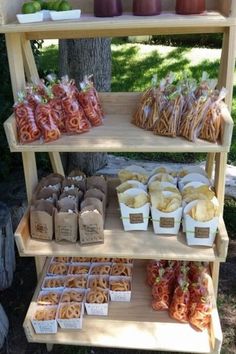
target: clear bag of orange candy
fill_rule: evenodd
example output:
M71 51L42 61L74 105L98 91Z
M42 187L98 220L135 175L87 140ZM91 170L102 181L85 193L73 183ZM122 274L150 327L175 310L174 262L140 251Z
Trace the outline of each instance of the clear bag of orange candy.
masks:
M45 143L50 142L59 139L61 135L60 131L57 125L58 117L58 116L49 103L41 103L37 106L35 114L36 118L36 121L42 133L42 136Z
M78 93L77 98L83 109L87 118L92 126L97 126L102 125L103 121L103 112L98 94L91 79L91 76L89 77L86 76L83 81L80 84L81 91Z
M65 112L65 129L67 133L75 134L79 134L90 131L90 124L86 116L82 107L79 103L73 96L74 95L66 95L62 100L62 106Z
M152 287L152 298L153 296L152 304L152 308L157 311L164 310L168 310L170 305L172 293L173 293L173 277L174 275L172 271L170 271L169 267L168 269L160 268L158 272L158 275Z
M19 93L18 98L19 96L18 102L17 102L13 105L16 122L17 132L20 143L24 144L26 143L30 143L34 141L39 139L41 135L41 132L36 123L33 109L29 104L25 98L23 93Z

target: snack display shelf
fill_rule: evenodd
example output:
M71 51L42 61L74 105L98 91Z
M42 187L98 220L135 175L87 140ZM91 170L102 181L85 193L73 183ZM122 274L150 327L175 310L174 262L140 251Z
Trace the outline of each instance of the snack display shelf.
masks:
M226 17L218 11L210 11L206 12L200 16L198 15L185 16L176 14L172 11L164 12L157 16L148 17L144 16L134 16L130 13L125 13L121 16L112 18L106 18L96 17L92 14L82 13L80 19L75 21L51 21L35 22L33 26L30 23L26 24L20 24L16 22L0 26L0 33L5 33L26 32L28 39L37 39L58 38L58 32L61 38L68 38L68 33L74 31L73 38L82 38L107 36L109 31L109 36L117 36L147 34L157 34L186 33L186 28L188 28L188 33L215 33L224 31L224 27L228 27L235 24L235 17Z
M215 304L213 288L211 282L209 285L210 294L213 300L212 322L209 331L199 332L194 329L188 324L182 324L170 318L166 311L157 312L151 309L151 290L145 283L145 261L139 261L135 260L132 287L132 295L130 303L115 302L109 303L108 317L90 316L84 314L83 323L83 328L80 330L58 330L57 334L35 334L31 322L42 280L45 274L48 263L46 262L41 280L38 285L24 321L24 329L29 342L60 344L67 344L85 346L94 346L109 347L150 350L178 351L181 352L213 354L220 353L222 338L222 333L217 309Z
M92 128L90 132L78 135L64 135L58 140L46 144L39 140L29 144L20 144L18 140L14 116L12 115L4 124L9 146L12 152L45 152L49 151L54 152L95 152L99 151L102 152L118 152L122 151L133 152L202 152L208 153L229 152L233 126L233 121L228 110L225 109L222 116L222 132L220 142L214 143L198 139L196 142L191 142L181 137L172 138L154 135L152 132L141 129L131 123L132 116L136 109L137 109L140 93L100 93L101 100L105 115L104 123L101 127Z
M177 236L155 235L150 221L148 231L124 231L120 214L115 188L118 183L118 179L112 179L108 181L108 201L104 231L104 243L87 246L80 246L79 243L60 243L53 241L44 241L32 239L30 235L29 220L29 208L25 213L15 233L15 238L20 256L73 256L96 257L99 255L105 257L121 257L145 259L188 260L199 261L225 261L229 242L227 232L222 218L221 218L214 247L192 246L187 246L185 234L181 232Z

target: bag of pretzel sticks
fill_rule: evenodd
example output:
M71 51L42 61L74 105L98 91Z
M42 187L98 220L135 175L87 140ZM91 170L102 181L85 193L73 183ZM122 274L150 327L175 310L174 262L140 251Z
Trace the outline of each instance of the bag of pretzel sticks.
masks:
M211 103L211 99L207 96L201 96L195 100L186 112L182 115L179 127L178 135L184 137L188 140L194 142L199 136L204 120Z
M226 104L222 101L226 98L227 91L224 87L220 92L216 91L215 92L215 96L213 93L212 98L213 102L211 104L208 110L204 120L203 125L200 132L199 138L215 143L216 143L220 135L221 130L222 118L222 111L225 107L226 109Z
M198 98L202 96L207 95L209 91L215 90L217 83L217 79L211 79L209 78L209 74L206 72L204 72L203 71L201 80L199 84L196 88L194 92L195 97Z
M178 89L176 92L172 93L166 101L166 103L160 112L160 113L159 117L154 125L153 130L154 134L160 135L163 136L176 137L177 135L177 130L182 112L184 104L184 99L182 95Z

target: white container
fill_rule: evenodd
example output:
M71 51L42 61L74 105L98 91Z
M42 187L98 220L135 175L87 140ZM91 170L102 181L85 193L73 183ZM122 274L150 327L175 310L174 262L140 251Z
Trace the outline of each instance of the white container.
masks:
M192 208L193 206L197 204L197 200L196 200L186 205L183 212L184 221L186 230L185 229L187 244L190 246L198 245L199 246L205 246L212 247L215 240L216 235L219 222L219 218L218 216L207 222L200 222L193 219L188 213Z
M37 335L38 334L53 334L57 333L57 324L56 317L55 315L55 319L51 320L39 321L33 318L31 320L32 325ZM35 311L42 309L42 310L46 310L52 308L57 309L57 306L38 306L36 305L34 310L34 314L37 312Z
M74 304L73 302L71 303L61 303L58 308L57 315L57 321L61 328L64 329L82 329L82 323L83 319L84 307L83 303L76 303L75 304L80 306L81 312L80 316L79 318L63 319L59 318L60 309L64 306L72 305Z
M148 173L143 167L135 165L129 165L131 166L128 166L124 169L120 170L120 171L118 174L119 177L122 183L123 182L124 182L128 179L126 179L120 178L120 174L120 172L125 171L129 171L131 175L133 175L134 176L129 178L133 180L138 180L138 181L143 183L146 184L148 180L149 175Z
M148 226L150 210L150 203L146 203L146 204L139 208L131 208L124 204L125 203L120 203L121 216L123 224L124 230L127 231L135 230L138 231L138 230L143 231L147 230ZM147 195L147 193L136 188L131 188L123 193L133 197L140 194L141 193L145 193L143 194Z
M116 281L118 282L121 280L127 280L130 284L130 290L126 291L112 291L111 289L109 290L110 300L116 302L130 302L131 300L131 282L132 278L130 277L121 277L111 276L110 279L110 283L114 282L112 281Z
M166 182L170 183L175 186L176 186L177 182L177 178L176 178L169 174L157 173L159 174L156 174L149 178L148 183L149 186L150 184L150 183L155 181L159 181L163 183ZM160 181L160 179L164 176L162 175L166 175L167 181Z
M153 207L151 207L151 212L153 225L154 233L157 234L177 235L179 231L182 218L182 207L179 208L172 212L168 213L163 212Z
M41 11L43 15L43 21L50 21L51 20L50 11L51 10L44 10L46 9L42 10Z
M62 291L58 290L52 290L50 291L40 291L37 299L37 303L38 305L47 306L55 306L59 304L62 293ZM52 294L52 293L57 295L57 299L54 300L57 302L53 303L50 303L50 300L42 300L42 297L46 297L45 296L50 298L50 294Z
M124 183L128 183L132 186L128 189L134 188L137 188L145 191L146 193L147 189L147 186L140 182L136 180L128 180L124 182L118 186L118 187L122 185Z
M190 182L202 182L202 183L207 185L210 186L211 184L210 180L206 177L200 174L196 173L191 173L180 179L178 183L178 186L181 192L183 190L184 186Z
M198 166L187 166L183 168L179 171L180 177L181 175L181 174L185 173L185 175L189 174L194 173L200 174L206 177L207 177L207 173L206 172L202 167Z
M51 20L55 21L60 20L76 20L80 18L81 14L81 10L79 9L74 9L76 10L62 11L50 11L50 16Z
M89 303L86 301L85 300L85 305L86 311L88 315L106 316L108 315L108 303L109 302L100 304L96 303ZM105 290L105 291L107 295L107 300L109 297L109 289ZM87 293L91 290L92 289L88 289ZM87 294L85 295L87 296Z
M45 291L52 291L56 290L61 291L64 289L64 285L66 277L60 276L47 276L49 277L45 277L43 282L42 285L41 289ZM47 286L47 282L48 282L52 283L54 280L58 280L60 284L60 285L53 287L55 286Z
M40 11L35 13L29 14L18 14L16 15L18 22L22 24L27 23L39 22L43 21L43 13Z
M177 187L173 183L167 182L159 182L160 190L164 190L162 191L166 190L164 189L168 187L173 188L173 187L177 189L176 193L178 191ZM152 183L154 183L157 181L152 181L148 182L148 188L150 194L150 190L149 190Z

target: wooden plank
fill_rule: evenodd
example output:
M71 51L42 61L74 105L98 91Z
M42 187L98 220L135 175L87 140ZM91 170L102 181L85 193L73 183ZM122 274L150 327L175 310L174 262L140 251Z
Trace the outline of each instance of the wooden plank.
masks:
M35 240L30 237L29 222L29 211L26 212L15 232L15 237L19 252L23 256L51 256L56 255L67 256L65 255L74 256L82 255L88 257L95 257L99 254L105 257L121 257L147 259L157 258L160 259L170 259L204 261L216 261L214 260L224 261L227 253L228 239L227 233L222 218L220 221L219 233L217 236L217 242L216 247L191 247L186 244L185 234L181 233L177 236L154 235L151 223L148 231L144 231L124 232L120 216L117 199L114 188L117 184L117 180L109 180L109 203L107 209L104 234L105 240L103 244L86 247L78 244L64 243L50 242Z
M230 111L231 111L233 91L233 85L235 65L235 61L236 39L236 27L232 25L232 27L226 29L224 34L223 41L223 45L222 49L220 69L219 74L219 87L226 87L228 91L225 101L226 102L228 106Z
M11 79L12 89L15 102L17 99L17 93L25 88L25 80L24 69L22 53L21 42L21 34L16 33L12 33L10 34L6 34L6 45L7 49L9 66Z
M30 201L32 197L33 191L35 188L38 182L37 168L36 165L35 154L32 152L28 151L22 153L22 157L24 170L25 179L26 189L27 193L28 201Z
M60 154L59 152L49 152L49 156L51 163L53 171L53 172L58 173L64 176L65 176L65 174L61 159Z
M220 205L220 209L223 215L224 204L225 186L225 178L227 159L227 153L217 153L216 155L215 174L215 188L217 197Z
M32 50L30 41L23 35L22 38L22 47L23 53L24 65L26 73L27 79L30 82L37 82L39 81L39 77L35 61L34 56Z
M43 34L42 39L47 32L54 32L54 38L60 38L59 35L65 33L69 34L76 31L83 37L83 32L89 37L95 36L97 37L104 36L115 36L132 35L134 30L141 34L148 29L150 31L155 30L157 35L163 29L168 29L168 32L177 28L183 33L191 33L191 29L195 29L201 33L210 32L214 29L220 32L224 28L235 24L235 19L230 17L226 17L217 12L207 12L201 16L197 15L193 15L189 16L179 15L169 12L163 12L161 15L149 17L147 22L147 17L134 16L131 14L125 14L122 16L111 18L101 18L86 14L81 16L80 21L58 21L38 22L33 24L21 24L13 23L8 25L0 26L0 33L22 32L27 33L34 33L37 37L42 33ZM66 37L70 39L74 37Z
M87 346L94 346L136 349L173 351L197 353L216 353L221 346L219 329L220 325L211 284L209 290L214 302L212 321L212 325L210 331L198 332L193 329L187 324L182 324L170 318L166 311L155 312L150 306L151 298L150 288L145 283L146 274L145 267L147 262L139 262L135 261L134 266L132 297L130 303L109 303L109 312L108 317L89 316L84 315L82 330L76 331L66 331L60 330L56 335L36 335L34 332L30 322L34 309L41 282L39 282L24 322L24 327L28 340L32 342L67 344Z
M208 153L207 155L207 159L205 169L209 179L213 178L212 177L213 170L214 166L215 157L215 153Z

